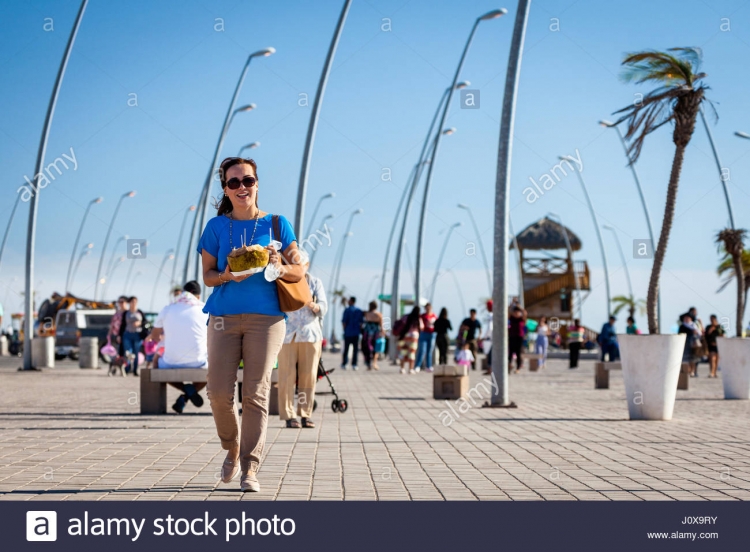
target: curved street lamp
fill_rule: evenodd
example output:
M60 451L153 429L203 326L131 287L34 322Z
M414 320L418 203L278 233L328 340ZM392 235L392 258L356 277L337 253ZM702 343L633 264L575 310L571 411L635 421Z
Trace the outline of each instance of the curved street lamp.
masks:
M152 292L152 294L149 311L153 312L154 306L153 307L155 295L158 285L161 274L164 270L166 264L168 260L174 259L173 249L169 249L164 256L161 264L154 281L154 286Z
M322 202L326 199L330 199L335 198L336 193L332 192L320 197L316 205L311 218L310 217L311 228L315 228L313 224L317 215L320 206ZM298 239L303 239L303 236L298 236Z
M99 284L101 283L101 275L102 267L107 246L113 226L123 200L126 198L131 198L136 195L136 191L131 191L122 195L119 199L117 204L106 234L103 247L101 253L96 276L94 295L95 301L98 297Z
M80 266L82 259L90 253L92 248L94 247L94 243L89 243L85 246L84 246L79 255L69 280L69 285L65 288L69 293L75 280L76 275Z
M126 256L122 256L118 258L109 271L106 277L106 280L104 284L103 293L103 297L106 297L111 282L116 268L121 264L126 261Z
M66 46L53 88L46 114L38 150L34 175L35 191L30 200L25 259L26 263L24 289L24 333L23 370L33 370L32 362L31 341L34 334L34 263L38 206L38 199L41 189L39 185L39 175L43 175L45 156L51 125L54 116L56 104L69 59L88 1L82 0L78 13Z
M424 233L426 221L426 214L430 191L433 171L439 150L441 134L437 134L436 139L427 173L419 219L415 269L415 304L419 305L421 294L421 273L423 250ZM438 128L443 128L450 108L451 99L467 54L478 26L481 22L499 18L508 12L504 9L495 9L481 16L476 19L468 38L454 75L442 113Z
M333 298L338 286L340 273L344 253L346 240L351 234L351 228L354 217L364 212L361 208L351 213L344 233L335 258L331 278L330 294ZM334 297L331 306L331 315L330 319L332 325L331 330L332 342L335 341L336 315L336 302Z
M635 301L629 269L626 260L621 244L618 233L615 228L609 225L602 225L602 228L611 231L615 238L615 240L619 254L622 263L625 271L626 278L629 295L632 300Z
M727 182L728 178L725 178L723 171L724 170L716 147L714 142L712 133L705 117L704 111L701 105L699 109L700 116L707 134L708 138L717 167L727 207L730 226L732 229L736 229L735 225L732 202L729 193Z
M611 303L610 282L606 250L604 246L599 223L584 180L580 170L574 170L582 187L587 204L593 221L601 253L605 278L605 286L606 290L607 306L606 310L608 319L611 314ZM575 160L570 156L559 156L559 159L569 163Z
M440 271L441 264L450 239L452 233L454 229L461 226L463 224L461 222L457 222L449 227L438 259L436 267L431 286L430 295L430 303L433 303L434 299L435 290Z
M175 250L175 257L172 269L170 280L170 285L174 285L175 283L176 268L178 263L178 257L185 228L188 215L196 210L197 206L191 204L185 212L183 218L178 236L177 244Z
M641 203L646 221L650 241L655 248L656 242L654 235L651 218L647 203L645 198L635 164L630 156L628 152L628 147L620 128L612 122L607 120L600 120L599 124L604 127L609 128L614 128L616 131L623 147L626 157L634 179ZM657 321L658 327L661 327L661 294L659 289L657 296Z
M135 285L136 279L137 281L138 276L142 275L144 273L141 271L137 271L139 272L136 272L132 279L132 281L129 288L125 288L132 290L132 289Z
M426 158L428 147L433 147L438 136L442 134L450 135L455 132L455 128L449 128L437 133L436 137L430 142L434 125L442 103L448 96L448 90L443 96L429 130L420 155L420 159L415 168L411 184L407 186L409 190L404 210L399 238L397 242L392 279L391 296L391 319L395 321L399 318L400 296L400 280L401 264L405 241L405 237L412 200L420 179L423 165L430 162ZM390 335L390 357L395 360L397 341L396 336ZM415 297L415 305L419 305L419 297Z
M111 254L104 277L107 279L112 270L115 260L117 249L120 243L125 242L130 239L128 234L123 235L116 241ZM127 244L126 246L126 254L127 252Z
M78 232L74 242L66 278L65 290L68 292L72 284L72 276L71 272L73 268L73 264L76 252L78 248L79 241L87 218L92 205L101 203L103 201L103 197L97 197L89 202L84 212ZM0 250L0 259L2 254Z
M10 229L18 206L19 205L22 194L16 192L16 199L13 207L11 211L3 238L0 244L0 266L6 245L9 234Z
M320 248L320 246L317 246L313 251L311 255L310 256L310 262L309 264L308 271L312 268L315 257L317 252ZM330 214L328 215L322 219L321 223L324 225L327 220L334 218L334 214Z
M304 213L306 196L310 165L319 115L329 75L340 37L342 33L352 0L345 0L338 22L331 41L318 85L312 109L303 153L295 214L294 229L296 236L302 236L304 229Z
M253 142L246 145L241 148L238 154L238 157L242 157L242 154L245 150L250 149L254 149L258 148L261 144L260 142L256 141L257 142Z
M197 204L197 210L189 237L187 245L183 278L184 282L188 280L189 265L193 244L198 242L199 238L196 234L200 233L203 228L209 203L208 199L211 183L221 150L230 125L236 113L250 111L256 106L251 104L235 110L237 99L247 74L252 59L256 57L267 57L275 53L275 49L270 47L254 52L248 56L235 88L215 149L212 161ZM195 277L197 281L199 272L200 258L196 253Z
M492 279L485 250L483 245L483 241L477 224L473 216L473 212L469 206L460 202L457 207L464 210L468 213L470 220L472 224L482 257L487 279L489 292L492 296Z
M253 103L245 105L235 109L230 109L234 106L241 82L238 82L238 87L233 98L233 102L228 113L217 145L209 172L206 178L197 209L196 217L200 217L198 228L199 234L205 226L205 222L208 217L208 211L210 207L210 199L211 187L213 178L218 177L218 168L219 158L224 141L235 116L239 113L246 113L256 109L257 105ZM194 279L198 281L201 260L200 256L196 255L195 275ZM252 55L251 54L241 78L243 81ZM196 242L199 238L196 235Z

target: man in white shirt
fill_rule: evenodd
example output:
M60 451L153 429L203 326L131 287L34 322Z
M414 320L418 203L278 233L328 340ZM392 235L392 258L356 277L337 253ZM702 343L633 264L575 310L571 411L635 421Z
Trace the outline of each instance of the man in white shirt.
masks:
M154 327L147 339L158 342L163 335L164 341L164 352L158 360L158 369L183 368L207 368L207 330L208 314L203 312L204 303L200 299L200 286L195 280L185 283L182 292L173 302L162 309L154 323ZM197 407L202 406L204 401L198 392L207 385L203 382L169 384L184 392L172 407L178 413L182 413L188 399Z

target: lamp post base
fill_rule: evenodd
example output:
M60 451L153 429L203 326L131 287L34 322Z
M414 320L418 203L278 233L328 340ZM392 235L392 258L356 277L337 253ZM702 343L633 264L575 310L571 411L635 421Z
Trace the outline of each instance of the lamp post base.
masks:
M518 408L518 405L516 403L512 402L506 405L502 404L493 404L489 402L485 402L482 406L482 408Z

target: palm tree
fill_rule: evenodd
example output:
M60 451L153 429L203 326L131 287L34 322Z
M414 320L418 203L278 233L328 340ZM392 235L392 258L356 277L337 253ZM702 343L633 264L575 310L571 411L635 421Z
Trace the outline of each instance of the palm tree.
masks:
M724 251L731 257L734 269L734 273L737 283L737 294L736 331L737 337L742 337L743 326L742 326L745 302L745 292L744 269L742 259L744 251L744 240L747 234L747 230L726 228L718 233L716 237L716 242L723 246Z
M724 257L718 267L717 270L719 276L726 276L716 293L720 292L730 284L735 278L734 261L730 255L724 251ZM744 286L745 296L743 308L743 318L746 311L748 297L750 294L750 250L746 249L742 253L741 263L744 274Z
M646 301L642 299L637 300L632 296L619 295L612 298L612 302L615 306L612 312L613 315L616 315L624 309L627 308L631 318L635 317L636 309L642 315L646 310Z
M665 52L650 50L626 55L623 64L625 68L622 74L623 81L639 84L652 82L659 85L639 101L616 112L625 114L615 123L627 122L626 139L631 140L628 152L632 163L636 162L641 152L646 136L669 122L674 122L673 141L676 147L667 190L667 197L659 241L654 252L654 259L647 296L647 313L649 333L658 334L657 305L659 281L674 217L678 187L685 151L694 131L697 116L705 97L706 87L699 82L707 75L698 71L703 53L697 48L673 48Z

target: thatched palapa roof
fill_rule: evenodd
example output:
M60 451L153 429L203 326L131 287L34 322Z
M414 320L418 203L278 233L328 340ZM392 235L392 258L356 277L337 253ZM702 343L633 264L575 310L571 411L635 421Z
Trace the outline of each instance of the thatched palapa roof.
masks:
M516 239L521 250L546 250L567 249L563 233L563 229L566 231L573 251L577 251L581 249L582 245L580 238L569 229L564 227L557 222L545 217L530 225L518 234Z

